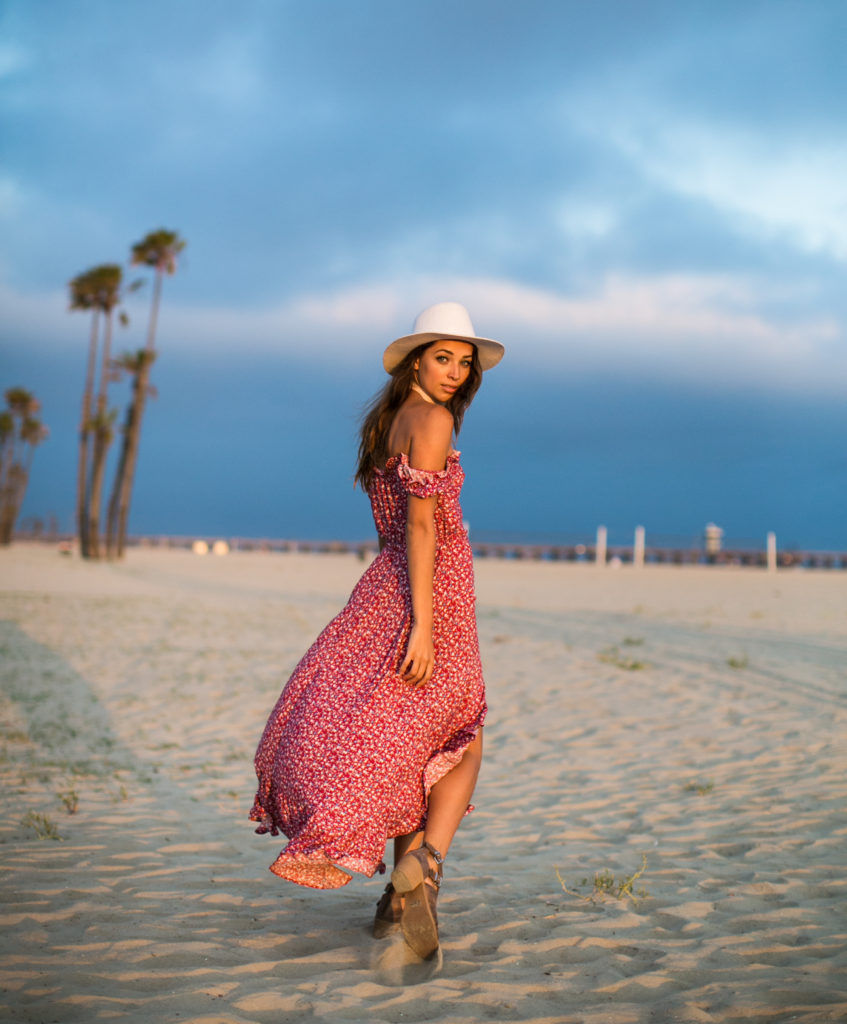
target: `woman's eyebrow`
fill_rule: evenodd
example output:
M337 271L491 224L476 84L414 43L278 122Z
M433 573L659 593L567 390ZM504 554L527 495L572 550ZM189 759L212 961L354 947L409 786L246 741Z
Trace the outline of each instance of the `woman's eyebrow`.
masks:
M451 348L447 346L443 346L438 348L435 352L435 354L445 353L451 355L456 355L456 352ZM460 357L470 359L473 357L469 354L465 354Z

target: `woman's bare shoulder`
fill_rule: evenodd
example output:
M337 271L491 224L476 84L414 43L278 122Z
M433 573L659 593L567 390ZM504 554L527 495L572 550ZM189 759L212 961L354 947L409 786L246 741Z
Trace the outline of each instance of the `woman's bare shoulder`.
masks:
M438 405L425 405L413 410L409 425L410 440L409 453L410 464L418 468L432 470L439 470L444 468L447 456L452 448L453 416L445 407Z
M407 425L411 435L431 435L434 440L451 439L454 427L454 422L452 414L446 407L434 404L421 404L408 411Z
M428 430L440 430L447 429L452 431L453 425L453 415L446 407L439 404L421 403L409 409L409 415L415 423Z

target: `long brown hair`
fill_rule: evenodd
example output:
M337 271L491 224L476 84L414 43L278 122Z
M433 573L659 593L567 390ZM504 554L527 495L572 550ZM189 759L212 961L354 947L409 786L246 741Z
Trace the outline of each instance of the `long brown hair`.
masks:
M395 414L408 396L416 376L415 363L430 346L436 342L422 344L407 354L398 366L391 372L389 380L368 405L363 414L355 480L365 491L369 489L375 469L383 467L391 454L388 450L388 436ZM453 417L455 435L459 434L465 412L480 387L482 375L477 348L474 344L469 376L445 405Z

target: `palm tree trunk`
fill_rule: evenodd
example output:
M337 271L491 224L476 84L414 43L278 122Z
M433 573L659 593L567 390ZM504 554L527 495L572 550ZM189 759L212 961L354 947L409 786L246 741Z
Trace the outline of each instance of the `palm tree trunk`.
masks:
M122 558L124 550L124 542L128 507L140 431L140 425L149 375L149 367L146 361L142 359L133 376L132 394L122 430L122 446L108 507L107 532L107 557L112 558Z
M148 328L146 348L149 353L153 352L155 348L155 338L164 272L162 266L157 266L154 283L150 317Z
M0 545L5 545L11 542L11 528L7 526L7 520L10 513L13 498L12 493L12 476L11 471L14 454L14 436L9 436L4 442L0 451Z
M114 548L109 557L122 558L124 554L129 513L143 417L149 383L149 376L155 350L155 339L164 273L161 267L156 268L146 346L147 359L142 361L135 380L132 406L128 411L118 476L110 504L109 519L109 536L112 541L112 516L116 516Z
M0 546L7 546L11 544L14 522L16 517L13 500L10 494L0 507Z
M11 464L13 455L13 447L14 439L11 435L4 439L0 448L0 494L2 494L6 485L6 481L8 470Z
M91 412L99 328L99 311L95 309L92 316L92 326L89 347L79 435L80 442L78 460L76 514L77 524L77 534L79 539L81 555L86 558L88 554L88 530L86 492L86 484L89 468L89 444L90 430L89 423Z
M132 420L135 401L135 379L133 385L133 393L130 399L122 429L122 439L121 450L108 505L106 535L107 558L111 559L117 557L118 511L120 495L126 470L127 440Z
M11 466L7 476L4 500L0 509L0 545L7 546L11 543L15 525L25 493L28 474L24 467L16 461Z
M149 383L149 377L152 360L145 360L140 367L136 382L135 402L133 407L134 417L128 428L126 450L126 461L118 503L117 540L117 558L123 557L126 539L129 511L140 440L141 426Z
M110 558L119 558L118 549L118 511L121 501L121 493L124 487L124 478L126 474L126 461L131 425L135 417L135 394L138 383L138 375L134 374L132 381L132 391L127 408L123 427L121 427L121 453L112 486L112 493L109 499L109 511L105 520L105 557Z
M89 557L97 560L100 556L100 511L102 500L102 489L106 458L109 445L109 427L107 421L107 393L113 318L110 309L106 315L106 325L102 352L100 374L100 385L97 404L97 421L87 509Z
M11 541L14 531L15 524L17 520L22 506L26 491L29 475L29 468L21 465L15 481L16 485L13 500L13 506L11 516L9 543Z
M91 476L88 499L88 557L95 560L100 558L100 538L99 534L100 512L106 457L108 447L107 428L99 422L95 432Z

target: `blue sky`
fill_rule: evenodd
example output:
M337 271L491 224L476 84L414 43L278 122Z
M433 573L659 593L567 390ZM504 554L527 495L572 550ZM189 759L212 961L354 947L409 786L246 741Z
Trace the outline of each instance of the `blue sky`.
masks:
M504 341L508 357L487 377L459 439L468 476L464 504L473 534L589 535L601 521L622 541L641 523L650 537L692 539L713 519L733 538L758 539L775 529L782 544L847 549L847 123L846 6L836 2L569 2L565 0L283 2L0 0L0 384L29 386L41 397L51 436L36 455L25 512L72 522L76 436L89 323L67 312L67 280L96 263L126 260L131 244L160 225L176 229L189 241L179 272L166 281L154 378L159 398L148 408L130 526L139 532L355 538L371 533L367 503L351 486L357 414L382 381L380 352L427 304L447 298L465 302L479 332ZM142 345L150 286L128 305L132 324L117 336L118 350ZM117 384L112 399L122 407L127 386Z

